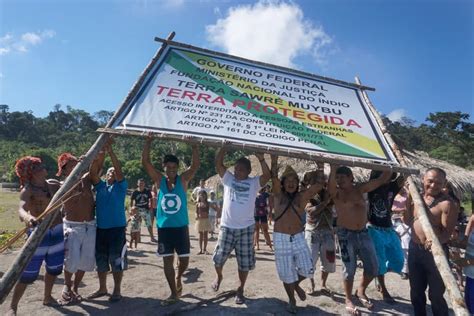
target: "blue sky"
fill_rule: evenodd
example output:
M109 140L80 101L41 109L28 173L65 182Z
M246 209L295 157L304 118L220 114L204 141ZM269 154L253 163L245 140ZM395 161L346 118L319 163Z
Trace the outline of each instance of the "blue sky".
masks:
M352 82L355 75L360 76L362 83L378 89L368 94L379 111L395 119L404 114L421 124L430 112L445 111L461 111L473 115L474 100L473 33L474 2L470 0L385 0L356 0L246 1L181 0L169 1L153 1L149 0L49 1L0 0L0 104L8 104L11 112L32 110L36 116L46 116L55 104L69 105L93 113L99 110L116 110L160 44L153 40L155 36L164 37L171 31L176 31L176 41L300 69L312 73Z

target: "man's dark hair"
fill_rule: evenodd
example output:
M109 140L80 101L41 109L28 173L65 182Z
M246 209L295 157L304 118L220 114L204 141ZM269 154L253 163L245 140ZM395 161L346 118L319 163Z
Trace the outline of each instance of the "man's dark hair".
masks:
M425 174L429 172L430 171L434 171L443 175L444 178L446 179L447 174L446 173L444 170L438 167L432 167L428 168L425 172Z
M342 166L338 168L337 167L336 174L340 174L350 176L354 175L353 174L350 168L345 166Z
M244 157L242 157L238 159L235 163L236 165L239 164L243 165L250 173L251 171L251 164L250 160Z
M176 156L169 154L167 155L165 155L163 160L163 164L165 164L169 162L178 164L179 166L179 160Z

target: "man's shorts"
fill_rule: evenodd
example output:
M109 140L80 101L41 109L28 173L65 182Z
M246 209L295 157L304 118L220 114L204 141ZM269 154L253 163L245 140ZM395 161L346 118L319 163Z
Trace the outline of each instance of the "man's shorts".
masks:
M331 273L335 272L336 267L335 260L335 241L333 232L330 230L305 230L305 237L307 244L310 249L312 256L313 265L313 269L314 269L318 260L319 256L321 256L321 268L322 272L326 272Z
M350 230L339 227L337 233L343 267L343 274L344 280L353 280L356 271L357 263L357 256L359 256L363 264L364 272L365 275L376 276L378 272L378 264L374 246L367 229L359 230Z
M146 208L138 208L138 213L146 227L150 227L152 226L152 222L150 210Z
M127 256L126 233L126 227L116 227L105 229L97 228L96 241L96 255L95 253L97 268L97 272L106 272L112 270L112 272L119 272L125 270L127 267Z
M305 240L304 233L302 232L292 235L275 232L273 234L273 238L275 253L275 261L279 277L282 282L289 284L298 281L300 275L307 278L313 277L314 271L310 250Z
M214 266L223 267L234 248L238 265L238 270L244 272L249 271L254 269L256 259L253 244L255 226L254 224L245 228L239 229L233 229L221 226L213 257Z
M368 230L370 236L373 242L378 262L378 275L383 275L390 271L397 273L401 273L404 263L404 256L399 237L393 228L385 228L369 225Z
M46 270L48 274L56 276L62 273L64 258L64 246L63 223L56 225L48 230L42 240L22 274L19 282L28 284L33 282L37 279L43 260L46 262ZM31 228L28 233L30 236L33 231Z
M254 216L255 221L256 223L267 224L268 222L268 216L266 215L262 215L264 216Z
M173 256L175 251L179 257L188 257L190 254L190 243L189 230L188 226L183 226L181 227L172 227L158 228L158 246L157 255L161 257Z
M87 222L76 222L65 220L63 222L65 249L65 253L64 268L67 272L74 273L78 270L85 271L93 271L96 265L95 253L96 241L96 221L94 220Z

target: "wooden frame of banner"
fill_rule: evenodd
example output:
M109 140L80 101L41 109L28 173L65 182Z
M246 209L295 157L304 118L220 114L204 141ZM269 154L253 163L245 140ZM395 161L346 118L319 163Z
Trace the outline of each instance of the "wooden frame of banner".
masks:
M427 211L422 197L418 191L416 185L411 176L409 176L407 180L409 185L409 191L412 198L413 199L422 228L428 240L432 241L431 251L438 270L439 271L447 290L452 303L452 307L456 315L469 315L463 297L452 272L443 249L432 227L427 215ZM370 100L366 92L362 90L362 93L368 107L376 119L386 139L400 163L402 166L407 164L401 151L393 140L391 136L377 111ZM360 80L357 76L355 79L358 84L360 84Z
M252 144L245 144L229 141L226 140L226 146L232 149L251 150L257 152L273 154L314 161L318 161L354 167L355 166L375 170L389 170L406 174L420 174L418 169L388 164L383 162L361 159L361 158L349 160L347 157L324 153L314 154L302 151L297 151L289 148L288 150L280 149L269 146L260 146ZM97 131L101 133L108 133L118 135L146 136L148 133L132 130L105 128L99 128ZM192 143L201 143L216 147L221 147L224 141L210 139L206 139L189 135L191 139L187 138L185 142ZM153 133L152 131L151 135L159 139L177 141L183 141L183 136L177 134Z
M32 257L36 249L59 212L57 210L48 214L32 233L23 246L10 267L5 273L0 280L0 304L2 304L19 278L25 267ZM76 166L59 190L55 194L52 198L47 208L51 208L57 202L62 200L64 195L80 178L82 174L90 165L100 150L106 142L108 138L108 134L102 133L97 139L83 158ZM137 80L116 112L105 127L111 127L113 123L122 113L127 107L129 103L136 94L146 77L150 72L160 57L167 45L166 43L163 43ZM175 32L171 32L167 37L167 41L171 41L175 35Z

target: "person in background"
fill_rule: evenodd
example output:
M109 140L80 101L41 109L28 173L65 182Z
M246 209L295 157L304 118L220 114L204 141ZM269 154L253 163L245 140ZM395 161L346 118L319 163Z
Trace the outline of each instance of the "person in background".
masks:
M198 192L198 195L196 205L196 220L195 227L196 225L196 230L199 234L199 244L200 250L198 254L208 254L207 249L208 237L208 233L211 228L209 217L209 211L210 207L207 198L207 192L203 190Z
M263 186L260 190L257 195L255 202L255 215L254 213L255 221L255 229L254 246L258 250L260 250L259 243L260 230L262 230L266 243L269 247L271 251L273 251L272 242L268 230L268 215L270 212L270 196L267 190L267 186Z
M150 202L152 198L152 194L150 190L146 188L146 185L144 179L139 179L137 182L137 188L133 192L131 198L131 206L137 208L138 212L141 222L143 222L147 228L149 233L151 242L157 242L153 235L152 222L152 210L150 210Z
M217 216L220 211L219 205L217 200L216 199L215 191L211 190L209 196L208 202L209 206L209 219L211 227L210 230L212 240L214 237L215 232L217 224Z
M133 250L133 242L135 245L135 249L137 249L138 242L140 237L140 230L141 225L140 218L137 207L131 207L130 209L128 223L130 223L130 239L129 248Z

